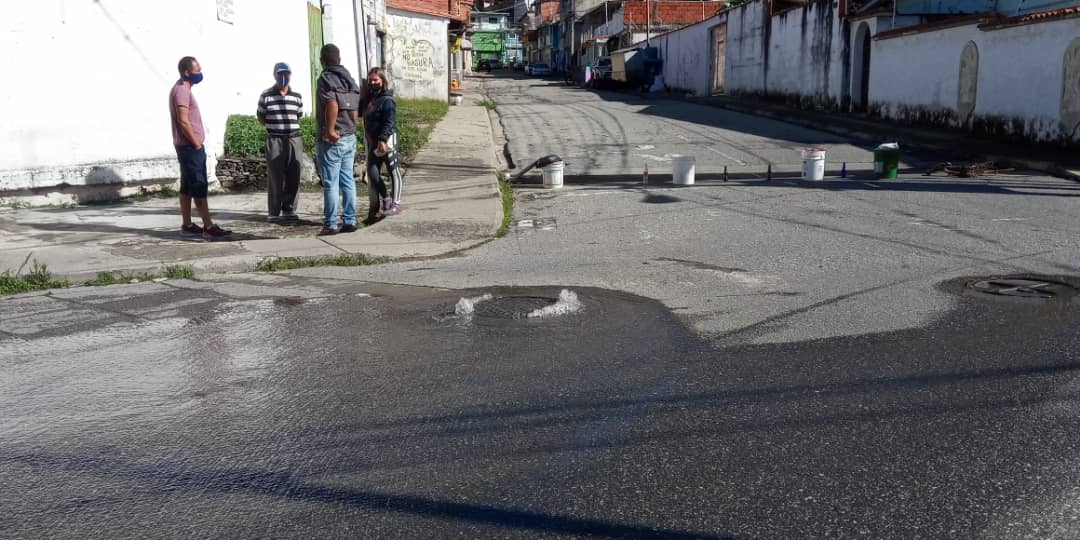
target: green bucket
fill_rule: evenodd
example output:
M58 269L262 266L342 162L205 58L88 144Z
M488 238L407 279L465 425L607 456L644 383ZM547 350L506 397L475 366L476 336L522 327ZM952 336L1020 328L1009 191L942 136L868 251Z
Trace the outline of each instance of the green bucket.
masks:
M882 145L874 150L874 170L878 179L897 179L900 157L900 151L898 147L894 145Z

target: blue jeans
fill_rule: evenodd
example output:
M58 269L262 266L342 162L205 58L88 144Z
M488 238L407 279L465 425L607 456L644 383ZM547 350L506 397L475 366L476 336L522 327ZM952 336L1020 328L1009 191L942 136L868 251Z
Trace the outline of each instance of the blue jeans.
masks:
M324 226L335 229L339 227L337 218L341 203L339 197L344 199L344 207L341 218L345 224L356 225L356 188L353 171L356 149L356 138L355 133L341 137L335 145L321 140L316 147L317 165L323 182L324 204Z

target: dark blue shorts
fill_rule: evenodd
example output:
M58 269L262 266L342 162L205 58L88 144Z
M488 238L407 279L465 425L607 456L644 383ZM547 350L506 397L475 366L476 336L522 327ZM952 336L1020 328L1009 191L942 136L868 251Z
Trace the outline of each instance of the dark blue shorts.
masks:
M176 147L181 172L180 193L200 200L208 197L208 182L205 147L196 150L193 145L181 145Z

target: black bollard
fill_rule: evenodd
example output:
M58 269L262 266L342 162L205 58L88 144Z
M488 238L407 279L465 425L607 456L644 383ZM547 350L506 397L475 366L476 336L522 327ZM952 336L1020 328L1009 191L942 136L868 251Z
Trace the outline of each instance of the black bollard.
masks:
M767 181L771 181L772 179L772 174L771 163L768 164L768 165L766 182Z
M724 168L722 180L724 182L728 182L728 168L726 165Z

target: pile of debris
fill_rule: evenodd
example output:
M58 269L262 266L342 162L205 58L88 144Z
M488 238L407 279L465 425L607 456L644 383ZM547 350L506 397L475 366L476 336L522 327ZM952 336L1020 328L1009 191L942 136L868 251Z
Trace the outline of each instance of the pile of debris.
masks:
M945 162L937 164L924 173L924 176L929 176L943 171L948 176L963 178L979 177L1011 172L1015 170L1010 164L1005 162L985 161L978 161L974 162L963 162L959 163Z

